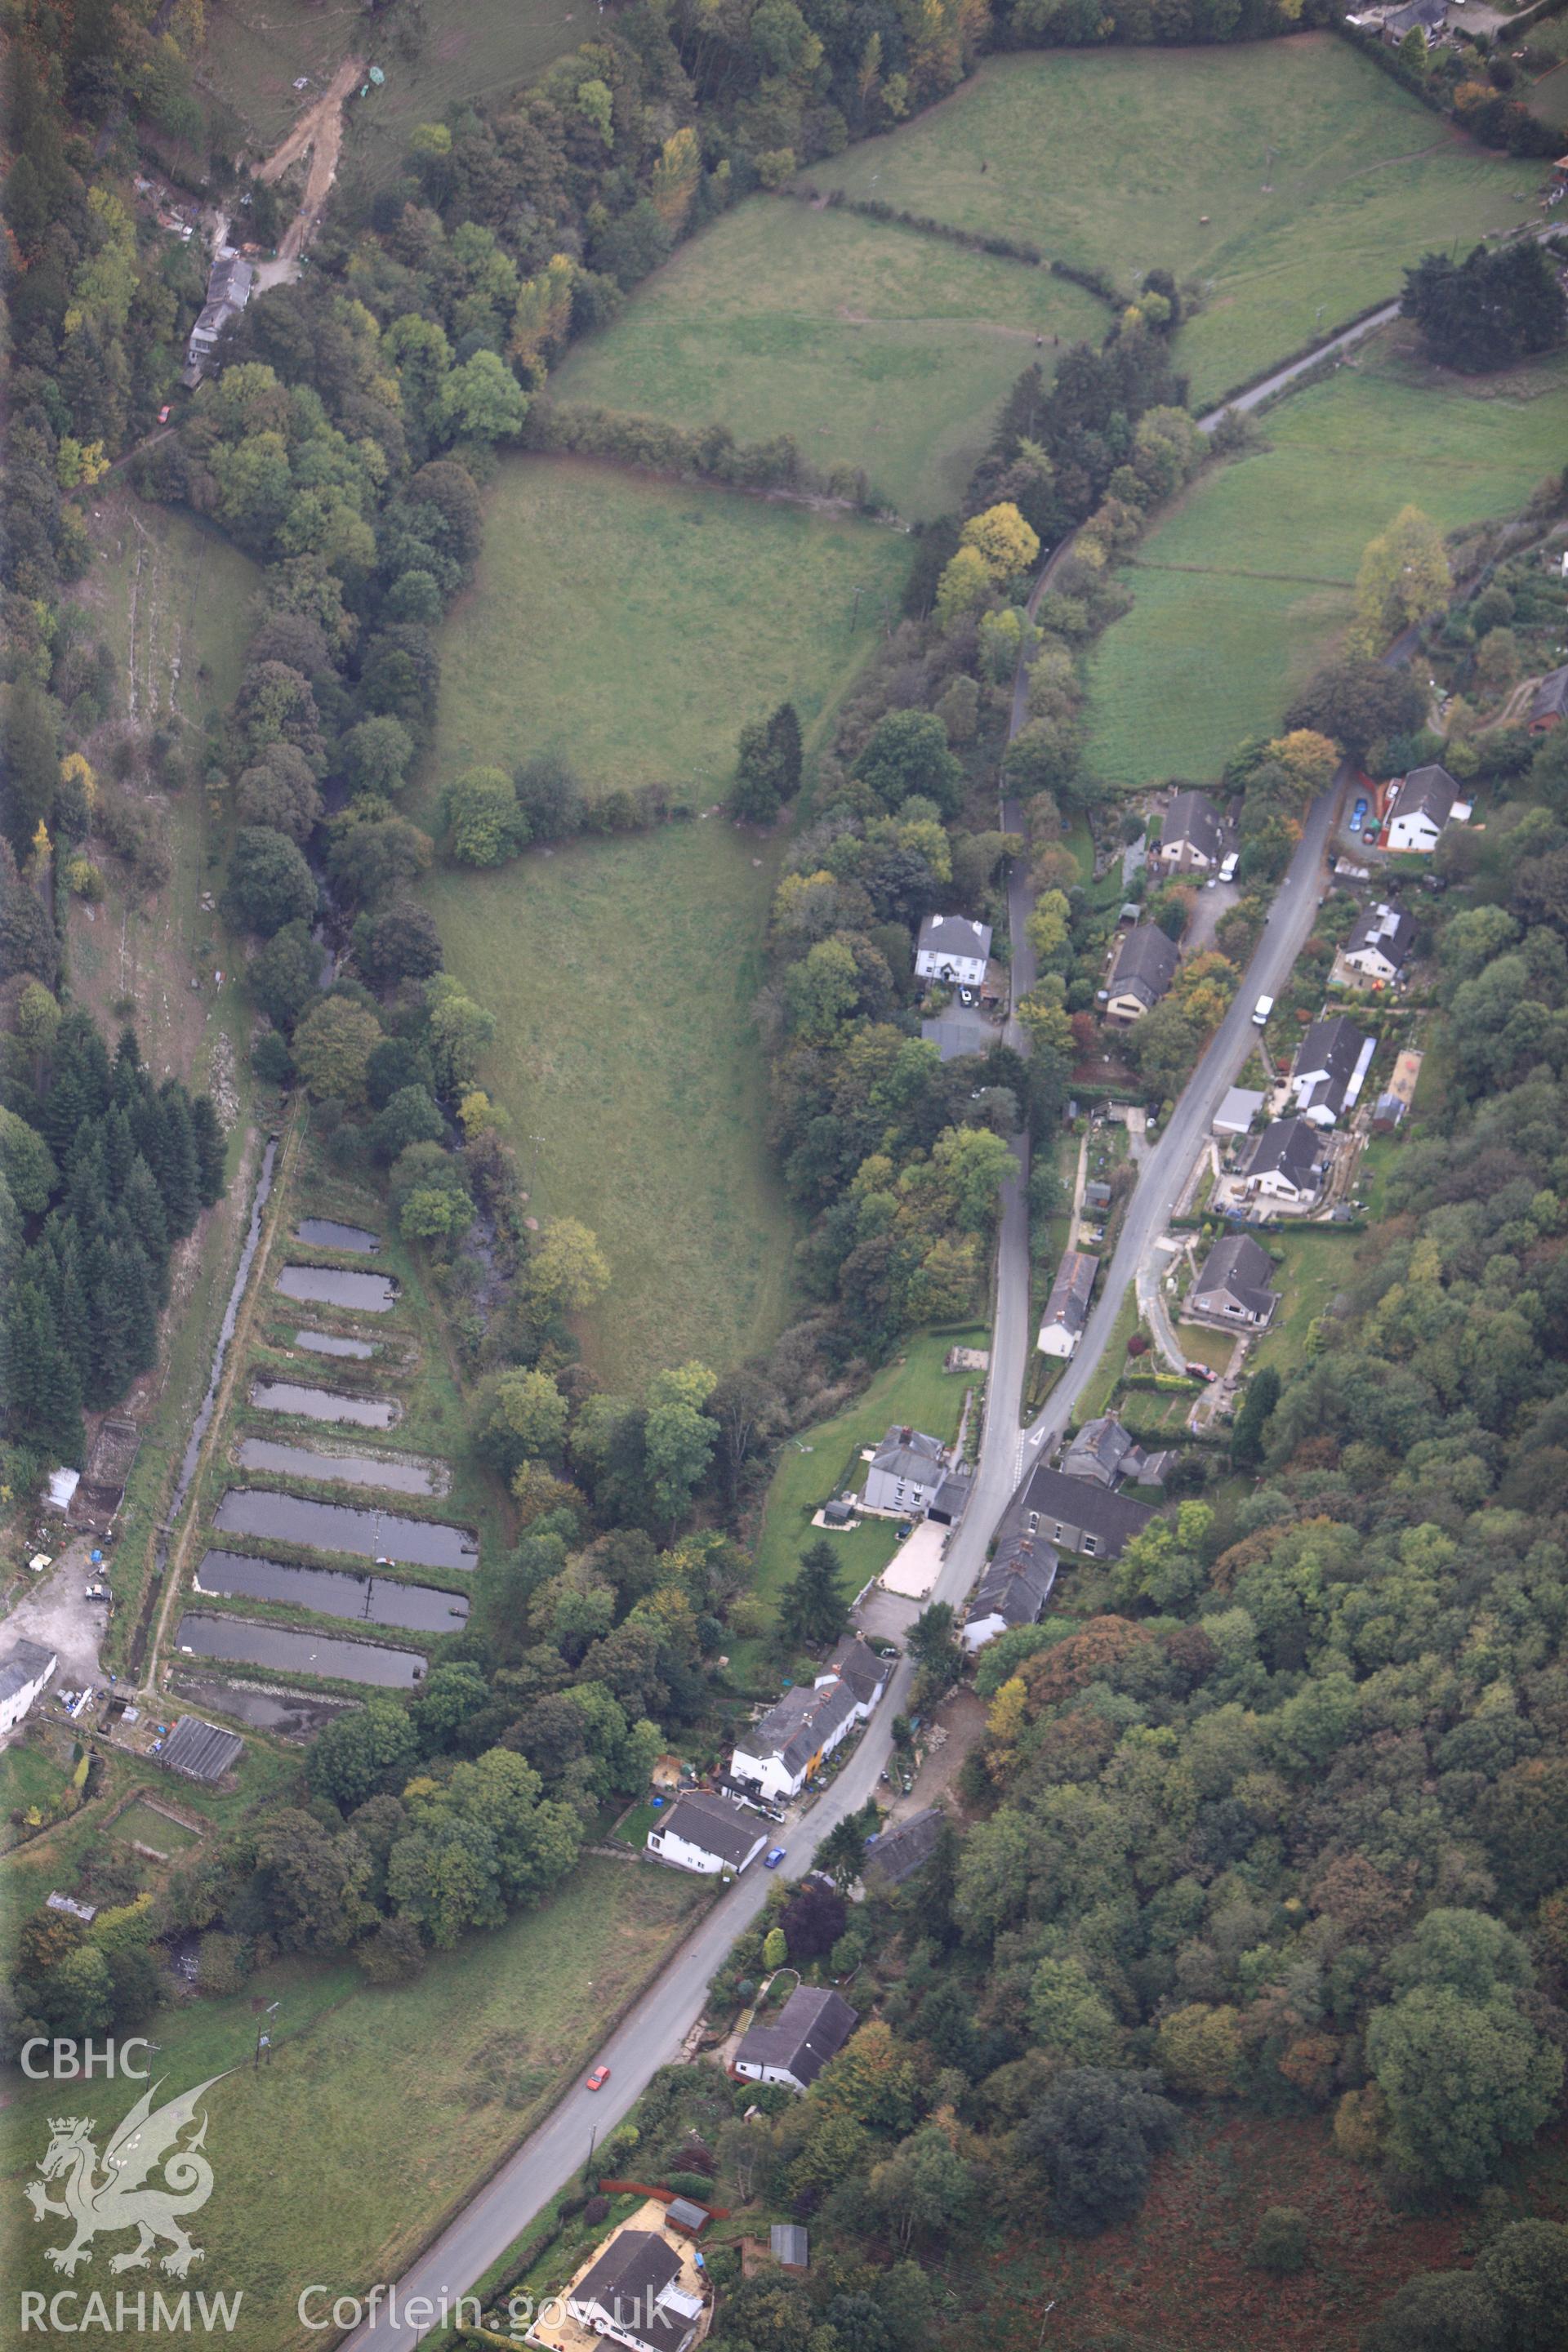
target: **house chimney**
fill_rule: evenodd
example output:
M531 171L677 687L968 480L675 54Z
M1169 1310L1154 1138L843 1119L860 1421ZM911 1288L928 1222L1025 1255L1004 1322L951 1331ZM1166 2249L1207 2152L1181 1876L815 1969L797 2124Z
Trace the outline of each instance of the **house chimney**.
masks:
M911 1425L905 1425L900 1432L901 1442L906 1444L911 1442L913 1433Z

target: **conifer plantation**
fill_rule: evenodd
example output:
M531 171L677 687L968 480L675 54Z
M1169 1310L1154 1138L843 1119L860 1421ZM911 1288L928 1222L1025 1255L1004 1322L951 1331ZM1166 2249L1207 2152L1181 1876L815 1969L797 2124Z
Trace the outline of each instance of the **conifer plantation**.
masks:
M0 1335L0 1410L8 1436L46 1445L66 1460L81 1457L83 1412L109 1407L155 1360L159 1313L168 1301L171 1253L224 1190L224 1136L213 1102L174 1078L155 1085L131 1029L123 1030L112 1060L89 1015L78 1010L62 1018L36 1087L13 1080L0 1121L0 1286L5 1296Z

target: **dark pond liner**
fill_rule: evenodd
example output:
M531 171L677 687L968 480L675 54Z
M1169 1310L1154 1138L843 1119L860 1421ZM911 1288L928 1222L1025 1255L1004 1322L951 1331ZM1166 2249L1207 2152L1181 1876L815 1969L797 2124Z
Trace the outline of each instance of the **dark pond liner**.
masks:
M251 1390L251 1402L258 1409L298 1415L327 1424L345 1424L382 1431L392 1428L400 1415L397 1402L389 1398L349 1395L281 1380L261 1379Z
M264 1488L233 1489L226 1493L212 1521L216 1530L310 1549L427 1568L470 1570L479 1566L479 1542L473 1532L450 1524L288 1495Z
M390 1276L353 1269L330 1268L291 1262L281 1269L275 1286L279 1294L298 1301L322 1304L354 1311L386 1312L395 1304L398 1293L396 1282Z
M292 1345L308 1351L331 1357L367 1361L377 1353L375 1343L309 1329L297 1329L293 1336Z
M373 1232L334 1220L307 1217L300 1220L295 1229L295 1236L303 1245L323 1247L347 1253L372 1254L381 1250L382 1239Z
M206 1658L389 1688L412 1688L422 1679L428 1662L420 1654L304 1630L187 1612L181 1620L176 1637L179 1649Z
M377 1576L279 1562L219 1549L206 1551L196 1571L196 1588L204 1593L289 1604L324 1615L436 1634L450 1633L467 1620L470 1608L467 1596Z

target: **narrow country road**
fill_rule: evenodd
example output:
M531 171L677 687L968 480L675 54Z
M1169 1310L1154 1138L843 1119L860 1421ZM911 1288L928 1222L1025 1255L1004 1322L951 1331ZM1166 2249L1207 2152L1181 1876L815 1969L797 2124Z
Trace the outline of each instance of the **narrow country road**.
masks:
M930 1598L960 1605L984 1565L991 1538L1022 1476L1061 1432L1102 1355L1138 1265L1168 1219L1198 1146L1258 1037L1250 1015L1258 994L1278 994L1311 929L1324 882L1327 848L1348 770L1314 805L1238 992L1145 1160L1082 1342L1034 1423L1021 1428L1025 1373L1031 1344L1026 1139L1015 1144L1016 1172L1004 1187L984 1427L971 1498ZM395 2315L383 2308L348 2338L345 2352L408 2352L506 2252L531 2219L584 2162L593 2133L601 2137L627 2114L659 2067L677 2059L725 1952L762 1909L771 1880L755 1865L709 1913L596 2055L612 2072L600 2094L574 2086L397 2283ZM914 1669L904 1658L854 1753L819 1801L795 1827L781 1877L803 1876L822 1837L874 1794L891 1749L890 1721L906 1705ZM1210 433L1229 406L1248 413L1301 375L1398 315L1394 302L1198 421ZM1024 927L1033 901L1021 859L1008 879L1015 1003L1037 977ZM1015 685L1009 739L1026 723L1028 679L1021 666ZM1031 613L1072 542L1054 550L1029 600ZM427 2298L435 2315L416 2327L402 2313L413 2299ZM1006 830L1022 831L1022 807L1009 801L1002 810ZM363 2281L338 2281L333 2292L363 2294ZM1024 1033L1010 1020L1007 1042L1021 1046Z

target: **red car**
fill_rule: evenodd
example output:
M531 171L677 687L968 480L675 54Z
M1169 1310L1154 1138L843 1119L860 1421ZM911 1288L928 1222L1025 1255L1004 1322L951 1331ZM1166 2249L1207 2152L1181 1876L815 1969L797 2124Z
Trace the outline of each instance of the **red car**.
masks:
M594 2069L586 2078L585 2088L591 2092L598 2092L609 2079L610 2068L606 2065L601 2064Z
M1188 1376L1207 1383L1213 1382L1216 1377L1215 1371L1213 1368L1200 1362L1189 1361L1185 1365L1185 1370Z

